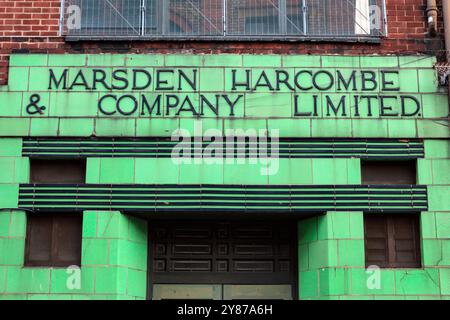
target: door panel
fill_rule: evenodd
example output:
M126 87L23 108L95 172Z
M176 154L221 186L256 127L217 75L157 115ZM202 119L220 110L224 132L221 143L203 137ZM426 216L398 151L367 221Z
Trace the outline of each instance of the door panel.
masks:
M256 222L242 221L194 221L173 220L169 221L149 222L149 280L150 296L156 299L292 299L296 296L297 263L296 223L275 221Z
M172 284L155 284L153 287L153 300L186 299L222 300L251 299L255 299L262 300L267 299L292 300L292 285L194 285L180 284L176 285Z
M292 300L292 285L224 285L223 292L223 300L246 299L269 299L288 300Z
M222 300L222 285L182 285L184 284L175 285L155 284L153 287L153 300L178 299L194 299L217 300Z

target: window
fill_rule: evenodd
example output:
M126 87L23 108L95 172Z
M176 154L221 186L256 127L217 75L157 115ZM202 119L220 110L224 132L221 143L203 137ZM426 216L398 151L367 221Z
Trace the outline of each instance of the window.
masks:
M382 268L421 268L420 246L419 215L376 215L366 214L364 218L365 238L365 246L366 266L376 265Z
M210 39L230 38L238 40L272 38L290 39L297 38L350 38L379 37L384 34L385 26L384 16L385 8L385 0L62 0L65 7L62 30L68 37L105 38L142 38L146 39L161 38L179 38ZM75 17L80 16L78 23Z
M51 184L65 183L70 184L85 184L86 164L85 160L50 160L30 159L30 183L42 184L46 183Z
M362 161L362 183L369 185L412 185L416 184L416 161Z
M32 213L27 215L27 228L25 258L25 265L35 267L39 266L46 267L67 267L73 265L81 265L81 259L82 221L82 214L56 214Z

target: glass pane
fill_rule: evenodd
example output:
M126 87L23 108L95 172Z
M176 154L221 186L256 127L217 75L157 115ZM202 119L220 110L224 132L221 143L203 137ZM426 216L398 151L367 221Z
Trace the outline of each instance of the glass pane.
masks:
M162 19L161 18L162 8L159 4L163 1L155 0L146 0L145 3L145 33L148 34L160 34L161 32L161 23Z
M129 35L140 35L140 12L141 0L70 0L71 4L79 7L81 11L81 30L71 30L69 34L98 35L112 36Z
M183 0L147 0L145 30L147 34L157 35L180 36L198 35L203 36L223 36L223 0L191 0L187 1Z
M304 26L303 2L304 0L286 0L286 31L288 35L302 35L305 33Z
M320 36L323 35L355 35L355 24L356 0L307 0L308 12L308 34Z
M240 1L236 0L228 0L227 17L227 35L273 35L281 33L280 27L281 21L279 16L283 14L280 11L279 0L244 0Z

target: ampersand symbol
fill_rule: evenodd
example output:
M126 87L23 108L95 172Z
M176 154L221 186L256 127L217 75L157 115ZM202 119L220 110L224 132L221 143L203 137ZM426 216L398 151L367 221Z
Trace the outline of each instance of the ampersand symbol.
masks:
M44 106L38 106L39 101L40 103L41 98L39 94L33 94L30 98L30 104L28 104L26 108L26 112L31 115L39 114L43 114L46 109L46 107Z

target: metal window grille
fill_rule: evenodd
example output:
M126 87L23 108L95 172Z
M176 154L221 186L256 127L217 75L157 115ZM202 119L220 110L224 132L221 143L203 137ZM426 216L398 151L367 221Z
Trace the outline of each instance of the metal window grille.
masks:
M61 21L61 33L67 37L94 39L122 38L165 39L171 38L218 39L286 39L295 38L299 39L318 38L375 38L386 35L385 0L62 0Z

